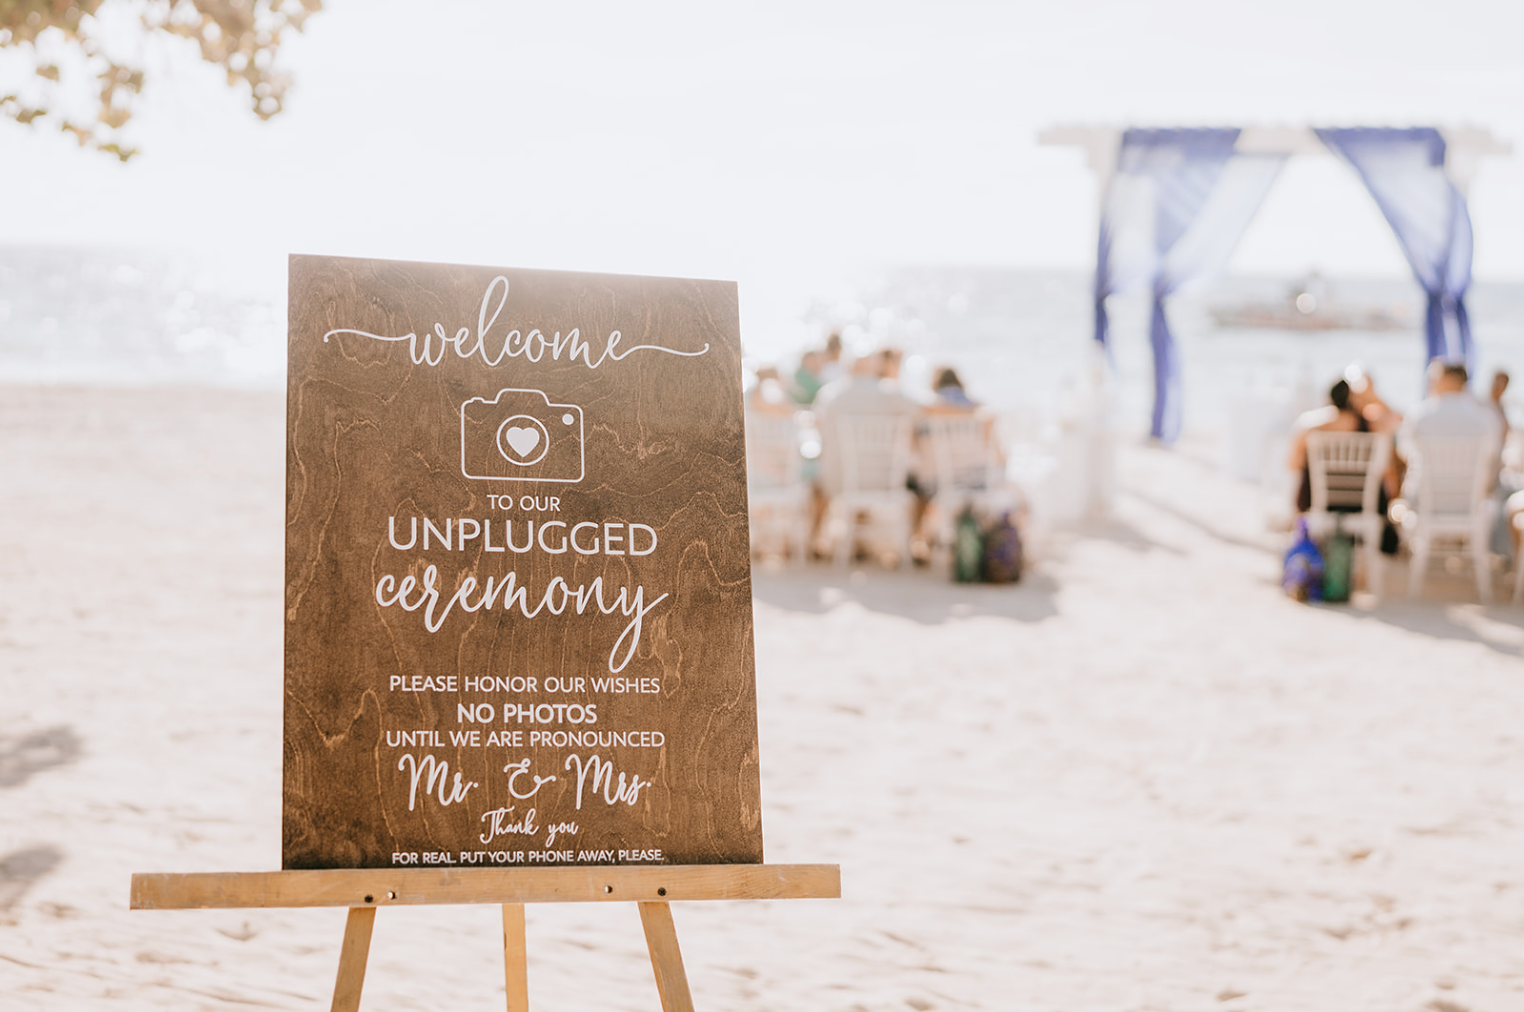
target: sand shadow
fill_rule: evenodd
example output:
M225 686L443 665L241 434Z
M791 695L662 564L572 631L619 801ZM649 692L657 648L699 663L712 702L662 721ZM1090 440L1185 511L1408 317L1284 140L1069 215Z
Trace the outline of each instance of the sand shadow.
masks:
M1221 543L1265 554L1276 555L1279 551L1265 540L1253 540L1228 533L1171 503L1135 488L1126 488L1123 494L1127 495Z
M1437 639L1476 643L1505 656L1520 657L1524 652L1517 643L1507 643L1486 635L1476 627L1457 620L1449 605L1463 602L1431 600L1384 599L1368 610L1350 610L1352 617L1375 621ZM1524 629L1524 610L1495 602L1492 606L1481 607L1474 613L1489 622Z
M82 751L82 743L72 728L61 725L17 736L0 736L0 788L21 786L36 773L68 764L78 758Z
M1129 550L1139 553L1159 551L1178 556L1186 554L1180 548L1162 543L1149 537L1136 527L1122 520L1112 517L1087 519L1061 527L1063 533L1086 539L1107 541Z
M1504 626L1524 631L1524 608L1510 604L1511 584L1506 588L1494 587L1494 603L1484 606L1477 600L1476 589L1468 575L1430 578L1420 596L1415 599L1407 596L1409 559L1400 556L1383 558L1383 592L1379 600L1358 592L1353 602L1335 603L1320 602L1310 606L1361 622L1377 622L1432 638L1479 644L1506 656L1524 656L1523 638L1505 633L1503 639L1485 634L1487 626ZM1255 582L1267 590L1280 591L1279 578L1264 578Z
M938 625L957 618L989 616L1034 623L1056 615L1056 582L1044 573L1029 570L1016 585L956 584L938 570L889 570L871 567L848 570L821 565L795 566L779 571L769 571L758 565L753 574L753 594L757 601L783 610L819 614L849 602L874 612L906 618L924 625Z
M54 870L63 861L63 852L55 847L44 845L15 851L0 859L0 916L6 915L35 883Z

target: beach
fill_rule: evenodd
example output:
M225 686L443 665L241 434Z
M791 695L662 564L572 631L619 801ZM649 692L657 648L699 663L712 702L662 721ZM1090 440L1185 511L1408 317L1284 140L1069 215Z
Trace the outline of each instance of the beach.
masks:
M1524 600L1524 327L1524 6L1465 2L1437 17L1378 16L1350 0L1204 11L1201 4L427 5L306 0L0 1L0 130L19 191L0 237L0 1012L179 1009L657 1011L756 1012L1524 1012ZM131 909L296 898L346 907ZM541 888L565 902L431 904ZM1402 542L1374 574L1377 530ZM1323 566L1305 548L1299 512L1322 542Z
M1265 531L1255 487L1222 475L1209 446L1188 442L1173 451L1124 444L1113 515L1050 533L1016 587L960 586L928 571L757 568L755 606L764 839L769 863L839 862L842 900L677 905L673 912L699 1009L1492 1010L1524 1008L1524 730L1524 607L1474 604L1466 574L1435 574L1423 601L1406 602L1403 566L1387 570L1388 599L1337 606L1300 606L1278 589L1283 536ZM10 386L0 399L0 988L5 1008L323 1008L329 1000L344 918L343 910L128 911L131 873L277 869L280 850L284 409L279 393L182 387L131 389ZM502 1007L501 919L495 907L387 908L377 919L363 1006L369 1010ZM658 1008L635 909L619 903L529 909L530 997L536 1009Z

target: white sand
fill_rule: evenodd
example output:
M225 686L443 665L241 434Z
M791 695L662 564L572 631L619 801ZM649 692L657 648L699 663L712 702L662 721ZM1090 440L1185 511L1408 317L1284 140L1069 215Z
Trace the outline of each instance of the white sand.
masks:
M756 608L767 856L771 862L840 862L844 900L677 906L675 913L699 1009L1357 1010L1524 1009L1524 609L1468 605L1464 577L1441 580L1426 603L1311 609L1280 597L1276 540L1259 532L1252 490L1217 475L1191 452L1127 451L1116 520L1055 539L1040 567L1018 588L959 588L925 573L848 575L824 569L758 575ZM0 390L0 1009L328 1007L344 911L128 912L130 872L275 869L279 860L283 416L278 396L195 391L124 392ZM501 1009L496 908L385 909L377 918L365 1009ZM624 904L530 910L531 1001L538 1010L657 1008L634 908Z

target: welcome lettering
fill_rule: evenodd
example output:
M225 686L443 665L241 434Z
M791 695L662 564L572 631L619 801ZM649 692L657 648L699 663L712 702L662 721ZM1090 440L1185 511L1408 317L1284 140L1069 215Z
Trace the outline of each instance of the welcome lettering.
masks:
M638 351L653 351L684 357L702 356L710 350L708 342L698 351L685 351L652 344L620 348L621 332L615 329L604 339L601 351L594 361L591 343L581 337L580 328L574 328L564 335L559 331L548 337L540 329L531 329L526 333L517 328L509 330L499 340L490 336L507 300L510 283L501 274L491 282L483 296L475 333L468 327L459 327L451 337L443 323L436 322L432 331L420 336L413 332L398 336L386 336L351 328L336 328L324 334L325 343L337 335L353 335L384 342L407 342L413 364L438 366L452 347L460 360L478 357L486 366L495 367L506 359L521 358L537 363L548 355L551 361L560 361L564 353L569 364L579 361L588 369L597 369L606 361L618 362Z

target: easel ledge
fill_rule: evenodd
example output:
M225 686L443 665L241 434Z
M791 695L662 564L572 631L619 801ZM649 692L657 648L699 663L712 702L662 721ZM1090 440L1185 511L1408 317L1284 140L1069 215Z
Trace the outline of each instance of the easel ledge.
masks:
M690 865L686 866L556 866L537 868L439 868L304 870L269 872L180 874L141 873L131 876L131 909L169 909L323 907L349 907L332 1005L333 1012L358 1012L376 909L386 905L502 904L506 995L508 1012L528 1012L524 904L542 902L637 902L664 1012L694 1012L669 905L672 901L840 898L840 873L838 865Z
M596 866L553 866L538 868L427 868L316 870L182 874L142 873L132 875L130 907L137 909L248 908L570 902L656 902L759 899L840 898L840 873L838 865L762 865Z

